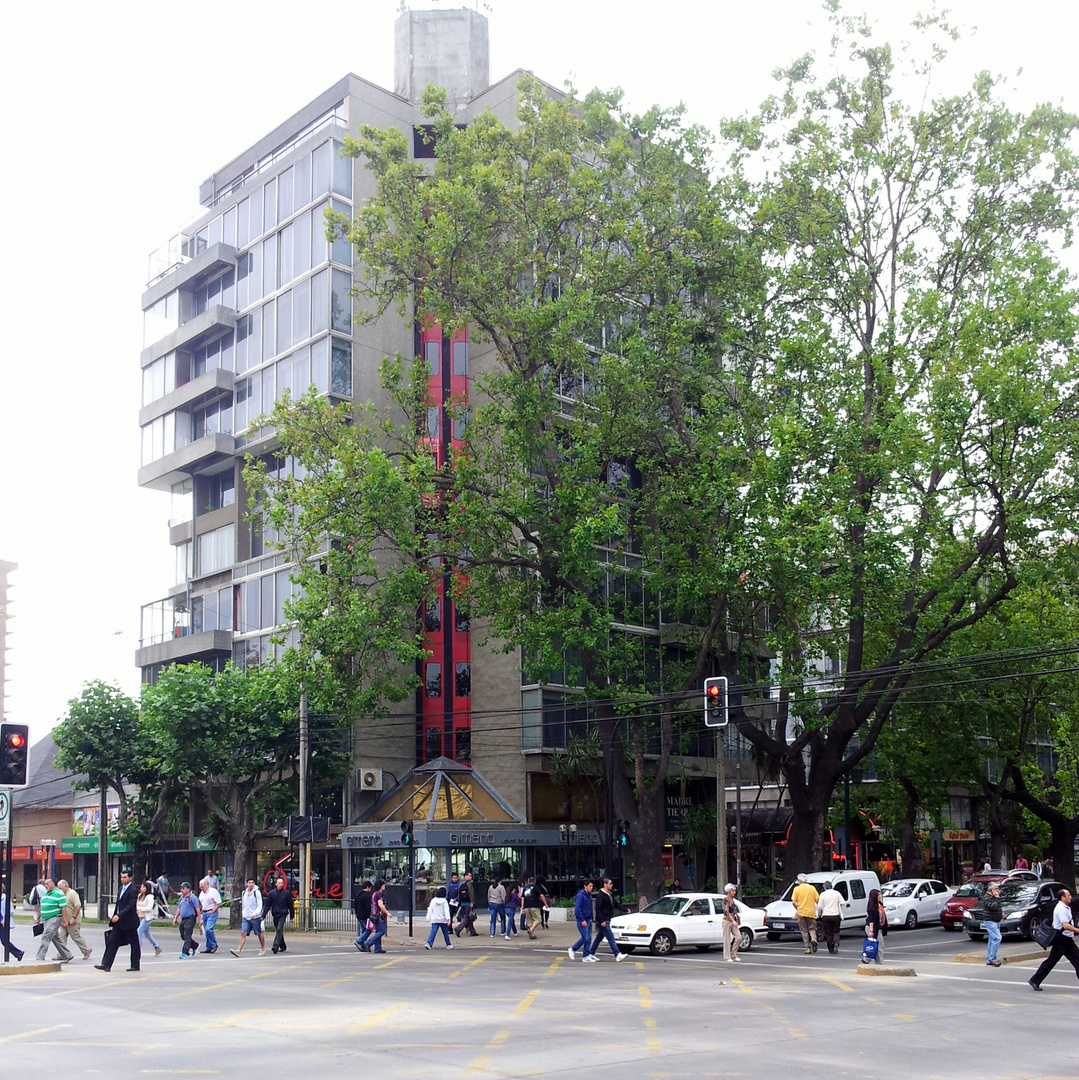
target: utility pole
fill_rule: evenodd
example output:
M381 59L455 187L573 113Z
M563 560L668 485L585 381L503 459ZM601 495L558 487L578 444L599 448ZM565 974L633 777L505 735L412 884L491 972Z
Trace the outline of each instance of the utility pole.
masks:
M741 773L741 757L736 762L737 787L736 792L736 848L735 852L736 866L736 884L740 893L742 885L742 812L741 789L742 784ZM717 885L717 889L721 887Z
M107 832L108 816L107 797L108 789L107 785L102 784L100 792L98 834L98 919L104 923L108 923L108 841Z
M305 818L309 817L309 727L306 689L301 691L299 709L299 804L300 816ZM300 908L302 915L302 927L305 931L310 925L310 872L311 843L305 840L300 846L299 855L300 890Z

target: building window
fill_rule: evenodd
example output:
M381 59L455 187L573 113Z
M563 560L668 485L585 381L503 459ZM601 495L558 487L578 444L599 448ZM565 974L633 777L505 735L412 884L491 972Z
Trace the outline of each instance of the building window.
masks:
M456 697L471 697L471 666L469 662L457 662L455 666L454 692Z
M452 346L453 375L458 376L468 376L468 342L462 341L455 341Z
M425 760L430 761L442 756L442 738L443 734L440 728L432 727L425 730L424 737L424 744Z
M470 609L468 604L459 600L454 601L454 627L457 632L466 633L470 631Z
M459 762L464 763L471 763L471 733L470 728L465 728L459 728L455 733L456 746L454 759Z
M425 668L425 676L424 680L425 692L425 696L429 698L439 698L442 694L442 683L441 664L435 663L428 663Z
M433 633L441 630L441 611L442 603L441 598L436 597L428 600L426 604L424 623L426 631Z
M198 573L205 576L231 566L235 563L235 524L231 524L198 536L199 554Z

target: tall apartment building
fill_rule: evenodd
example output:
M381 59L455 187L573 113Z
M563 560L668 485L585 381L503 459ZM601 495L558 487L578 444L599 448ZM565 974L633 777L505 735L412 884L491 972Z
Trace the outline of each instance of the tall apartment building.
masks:
M145 606L137 661L147 682L170 663L200 661L212 665L261 663L273 652L270 636L292 587L286 562L244 517L243 457L273 453L273 435L252 423L286 392L303 393L312 385L329 399L367 401L390 408L377 379L380 360L395 353L425 358L433 403L467 399L469 384L488 359L467 338L390 313L362 329L352 322L350 245L324 239L325 207L349 213L374 191L363 163L339 156L342 139L362 123L397 127L410 139L416 158L431 157L417 103L429 82L443 86L461 125L489 109L505 123L514 123L520 70L490 84L487 19L475 10L404 11L395 25L395 86L391 92L350 73L212 175L199 189L204 214L152 257L151 278L141 304L145 314L140 485L172 492L171 542L176 552L176 580L163 598ZM552 688L522 686L519 657L474 649L468 616L444 589L423 615L431 652L415 700L372 730L356 729L356 775L346 798L349 826L342 842L354 852L340 870L345 883L367 872L390 870L397 833L379 823L415 817L417 840L437 874L469 864L569 878L597 869L601 861L595 797L567 798L546 776L544 751L564 744L567 706ZM451 419L440 403L429 412L427 439L441 461L455 438Z

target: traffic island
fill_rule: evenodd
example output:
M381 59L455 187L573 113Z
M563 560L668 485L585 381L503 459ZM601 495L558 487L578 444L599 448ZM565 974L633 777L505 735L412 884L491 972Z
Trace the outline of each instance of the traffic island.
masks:
M916 977L916 971L911 968L903 968L886 965L866 964L859 964L855 972L860 975L873 976L906 977Z
M23 975L59 972L62 966L60 962L36 961L24 962L11 961L7 963L0 963L0 976L13 975Z
M1043 959L1047 954L1045 950L1039 949L1035 951L1031 951L1020 953L1013 953L1009 955L998 954L998 958L1003 965ZM954 958L954 962L958 963L979 964L986 964L984 951L978 954L957 954Z

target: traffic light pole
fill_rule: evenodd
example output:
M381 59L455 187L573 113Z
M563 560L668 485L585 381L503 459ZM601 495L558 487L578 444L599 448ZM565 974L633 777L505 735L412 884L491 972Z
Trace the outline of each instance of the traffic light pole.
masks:
M717 877L716 888L717 892L722 889L727 880L728 858L725 797L726 776L725 771L725 745L722 728L716 728L717 785L716 791L717 801Z
M4 869L3 873L4 891L3 899L4 909L3 913L5 934L4 939L4 951L3 960L5 964L9 961L10 955L11 926L13 907L11 896L12 881L11 877L12 867L12 838L9 832L5 847Z

